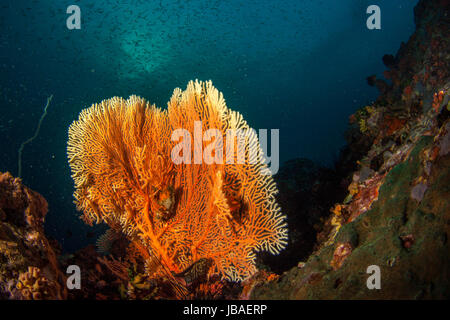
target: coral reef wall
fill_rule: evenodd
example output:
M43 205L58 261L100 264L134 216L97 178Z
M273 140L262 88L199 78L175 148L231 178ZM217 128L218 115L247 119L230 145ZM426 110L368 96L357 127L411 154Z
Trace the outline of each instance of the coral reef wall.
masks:
M449 71L450 61L448 37L450 28L448 16L450 1L420 1L415 9L416 31L407 43L402 45L396 56L386 55L383 60L388 69L384 74L387 81L372 76L368 78L369 84L377 86L381 95L373 104L360 109L350 118L349 141L349 150L356 150L363 145L365 151L356 163L357 169L352 174L347 196L332 208L332 214L327 223L325 241L308 259L272 281L254 288L250 297L258 299L448 299L450 295L450 249L448 241L450 234L450 138ZM366 282L370 275L367 270L372 264L380 268L380 289L369 289ZM340 165L349 167L348 160L356 157L347 155Z
M24 186L19 178L15 178L8 173L0 173L0 299L32 299L36 300L47 299L64 299L67 295L64 276L58 266L57 257L54 246L45 236L43 228L44 219L47 212L47 202L41 195Z

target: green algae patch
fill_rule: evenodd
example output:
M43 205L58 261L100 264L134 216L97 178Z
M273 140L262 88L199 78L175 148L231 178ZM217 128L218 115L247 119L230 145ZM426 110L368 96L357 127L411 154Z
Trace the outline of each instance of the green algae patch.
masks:
M424 154L433 144L433 137L420 137L407 158L388 172L379 190L379 199L372 204L372 208L341 228L332 244L322 248L312 255L301 268L294 268L282 275L279 280L264 285L255 289L252 297L259 299L395 299L442 299L450 297L450 251L448 243L450 220L450 169L450 156L441 157L434 162L426 181L427 188L421 201L411 198L411 191L417 179L424 175ZM366 271L371 264L379 266L381 273L381 289L368 289L366 282L370 275ZM329 265L337 259L338 246L347 243L352 250L337 269Z

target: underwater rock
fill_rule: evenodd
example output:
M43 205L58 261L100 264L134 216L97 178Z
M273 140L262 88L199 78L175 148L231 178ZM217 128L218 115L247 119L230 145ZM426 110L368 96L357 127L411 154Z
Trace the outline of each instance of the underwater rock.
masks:
M330 213L329 208L337 201L344 196L346 188L342 183L341 174L332 169L319 166L309 159L299 158L288 161L280 167L279 173L273 177L276 182L280 192L276 195L277 200L281 207L283 213L287 215L289 221L288 242L287 248L278 255L274 256L267 254L259 254L262 264L269 267L272 272L280 273L296 265L301 260L305 259L312 253L317 242L317 238L318 234L322 228L323 221Z
M448 241L448 221L450 221L450 195L448 185L450 178L450 156L438 158L432 167L428 180L429 188L420 203L407 196L413 189L409 182L421 174L422 166L421 159L422 151L432 144L430 137L424 137L415 147L409 158L391 170L387 175L380 189L378 200L372 204L372 208L351 222L342 225L333 242L321 248L308 259L301 269L293 268L275 281L254 289L252 298L261 299L412 299L420 298L431 299L450 298L450 277L448 273L450 269L450 249ZM367 277L366 270L369 265L380 266L382 290L369 290L366 285ZM341 245L353 237L358 239L352 250ZM311 274L321 275L315 282L309 281Z
M382 57L382 60L385 66L389 68L392 68L396 66L397 62L394 56L390 54L387 54Z
M445 127L445 133L441 139L440 138L439 150L439 154L440 156L444 156L448 154L450 151L450 123L448 122Z
M15 178L9 173L0 173L0 279L0 299L64 299L67 295L65 284L65 278L59 267L56 256L56 248L45 236L43 228L44 219L47 212L47 202L41 195L23 185L19 178Z
M97 252L95 245L89 245L73 254L62 256L60 257L61 265L65 268L70 265L78 265L82 271L84 269L84 275L81 279L81 290L70 290L67 298L71 300L84 299L92 299L103 300L108 299L113 300L117 300L121 299L120 292L120 287L127 281L121 281L120 277L114 274L98 260L103 256Z
M450 214L450 160L449 147L450 117L448 111L449 90L450 86L448 45L450 28L445 12L449 12L450 1L427 1L421 0L415 9L416 31L407 43L402 45L396 56L385 56L383 60L390 70L385 73L392 81L392 86L382 93L373 105L364 107L351 117L352 127L346 157L340 160L349 169L348 159L355 159L356 164L347 196L333 206L332 214L326 222L332 229L327 235L328 240L299 265L286 272L274 281L260 285L252 291L251 298L258 299L450 299L450 246L448 242ZM381 274L381 290L369 289L366 282L370 275L367 270L372 265L379 266ZM363 153L358 146L368 146Z
M422 200L425 193L427 189L427 185L423 183L418 183L411 191L411 197L416 200L420 202Z

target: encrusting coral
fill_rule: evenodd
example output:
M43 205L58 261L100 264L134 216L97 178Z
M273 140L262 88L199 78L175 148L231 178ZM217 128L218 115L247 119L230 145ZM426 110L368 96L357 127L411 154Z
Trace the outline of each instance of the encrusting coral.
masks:
M19 290L23 298L27 300L34 300L55 299L58 295L60 290L60 286L56 281L50 280L41 274L41 270L36 267L29 267L27 271L19 275L18 283L16 285L17 290Z
M69 127L68 156L76 189L74 194L77 208L84 212L83 219L88 223L106 222L111 228L122 232L141 249L141 254L147 261L149 275L156 276L168 271L173 274L182 273L201 259L213 260L209 275L217 274L230 281L241 281L256 273L255 252L266 251L276 254L285 247L287 238L287 225L274 198L277 189L271 176L267 174L267 166L259 160L262 153L257 137L239 113L228 109L221 93L209 82L190 81L185 91L177 88L164 111L133 95L127 100L116 97L102 102L82 111L78 120ZM172 153L176 151L178 142L172 140L175 129L183 129L194 137L198 129L206 133L200 141L194 140L189 150L194 156L194 163L174 163ZM211 146L216 150L242 151L245 156L245 161L238 162L235 155L232 161L195 162L199 150L211 150ZM226 141L228 129L244 131L247 138L244 144L240 144L237 137ZM220 155L211 152L213 158L217 160ZM209 129L218 129L211 136ZM183 142L190 138L184 135Z

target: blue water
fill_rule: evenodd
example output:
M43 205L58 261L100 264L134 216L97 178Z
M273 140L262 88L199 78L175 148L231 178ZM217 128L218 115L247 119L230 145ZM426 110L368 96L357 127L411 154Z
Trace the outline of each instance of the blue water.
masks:
M96 239L85 234L93 230L80 221L72 201L73 185L66 157L67 128L83 108L112 96L140 95L164 108L175 87L185 88L189 79L212 80L215 86L224 94L228 107L240 111L253 128L280 129L280 162L297 157L306 157L323 164L330 164L344 143L344 133L349 115L358 108L376 99L378 91L366 83L366 77L376 73L380 78L385 69L380 58L385 54L395 54L402 41L406 42L414 30L413 8L418 1L404 0L379 0L375 2L358 0L329 1L305 0L271 1L169 1L165 0L147 1L112 1L2 0L0 6L0 148L0 170L17 174L17 150L22 142L33 135L49 94L54 96L38 137L24 148L22 178L27 185L43 194L50 204L46 227L48 233L59 240L67 251L74 250ZM369 31L366 27L366 8L373 3L381 7L382 29ZM68 4L77 4L81 9L81 30L67 30L66 25Z

